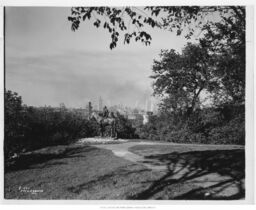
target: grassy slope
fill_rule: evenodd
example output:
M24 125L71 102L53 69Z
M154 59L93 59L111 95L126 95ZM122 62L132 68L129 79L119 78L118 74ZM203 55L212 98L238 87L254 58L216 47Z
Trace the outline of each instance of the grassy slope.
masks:
M240 199L244 197L244 189L243 185L244 173L244 151L242 147L232 146L223 147L218 146L166 145L140 145L130 148L130 151L146 157L151 164L163 164L169 167L169 171L152 171L140 164L136 164L115 156L111 151L88 146L60 146L45 148L22 157L16 165L9 167L5 172L5 198L8 199L118 199ZM43 192L35 194L19 191L19 186L37 190L43 190ZM189 170L180 176L176 171L181 169ZM210 196L204 197L210 191Z
M90 146L80 147L71 147L59 146L44 149L36 152L24 158L16 165L19 167L13 167L6 170L5 177L5 198L8 199L125 199L130 196L147 187L147 183L154 177L157 179L160 173L153 173L148 169L140 165L137 165L118 157L114 156L111 151L99 149ZM19 191L19 187L27 187L34 190L43 190L43 192L35 194Z

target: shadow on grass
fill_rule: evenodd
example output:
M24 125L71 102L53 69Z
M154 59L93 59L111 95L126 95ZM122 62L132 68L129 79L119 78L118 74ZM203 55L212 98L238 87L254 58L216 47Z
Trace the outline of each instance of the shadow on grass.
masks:
M84 157L85 156L81 153L87 152L98 149L96 148L87 146L85 147L68 147L68 146L61 149L60 149L52 147L46 148L42 150L34 151L30 153L24 154L14 160L10 161L9 162L5 164L5 173L7 173L13 171L23 170L28 169L33 169L40 168L40 169L57 165L63 165L68 164L64 161L59 161L51 162L51 160L65 159L70 158Z
M113 184L116 185L118 181L123 178L128 180L128 176L134 174L139 174L145 172L152 171L149 169L140 169L130 170L129 168L125 169L119 168L118 170L114 171L111 173L100 176L88 182L83 183L76 186L68 187L67 190L71 192L76 194L80 194L82 191L87 190L100 184L102 187L102 188L107 186L108 185L109 185L109 190ZM110 193L114 193L112 192L110 191Z
M166 174L156 181L155 181L145 190L127 198L130 199L138 199L142 200L149 199L153 197L157 199L162 199L164 190L168 188L175 191L175 186L183 185L195 181L198 187L187 190L181 194L174 196L168 197L168 199L185 200L226 200L243 199L245 196L245 192L243 184L243 180L245 176L245 155L243 149L237 149L235 150L219 150L197 151L181 153L175 153L146 156L147 161L145 162L157 165L161 162L162 164L166 164L168 168ZM207 184L203 177L208 175L210 176L213 174L217 174L219 178L214 180L214 184ZM224 190L229 190L229 193L225 193ZM232 188L230 192L230 187Z

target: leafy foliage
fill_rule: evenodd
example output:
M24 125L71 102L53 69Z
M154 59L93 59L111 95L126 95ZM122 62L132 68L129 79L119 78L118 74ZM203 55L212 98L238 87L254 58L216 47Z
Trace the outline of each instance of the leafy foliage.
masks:
M235 103L240 103L244 102L245 98L245 31L245 7L231 7L231 11L230 11L228 16L222 16L222 20L216 23L208 24L203 27L206 31L204 36L200 41L201 45L209 50L210 53L216 55L216 60L215 62L216 66L214 74L218 77L222 85L222 86L217 93L215 99L219 104L228 102ZM226 97L224 101L221 96L223 93L229 96L228 101Z
M29 150L52 145L68 144L79 138L93 136L97 135L98 129L98 125L90 122L86 119L78 114L62 108L42 107L38 108L34 107L28 107L22 104L21 96L10 91L5 91L5 138L4 145L5 157L7 158L14 154L25 150Z
M4 143L5 153L6 154L10 152L10 153L13 151L9 151L9 148L12 148L14 150L19 150L20 146L19 142L20 142L24 135L24 116L22 110L22 99L16 92L8 91L5 91L5 102L4 106L5 110L4 115L5 121L4 130L4 134L6 139Z
M154 94L157 95L164 96L165 98L163 105L167 105L166 109L170 111L186 111L189 109L194 110L196 103L199 103L199 97L202 90L208 90L210 93L213 89L218 87L218 83L214 79L214 77L212 73L213 69L212 63L214 62L214 57L209 55L207 49L203 48L199 45L188 43L181 55L173 50L162 50L160 54L160 60L154 60L153 67L153 75L150 77L154 79L153 89L154 87Z
M73 7L71 10L71 16L68 17L68 20L71 21L71 29L74 31L78 29L82 20L82 21L93 19L93 25L98 28L101 26L111 34L111 38L110 49L115 48L119 39L121 32L123 32L124 36L123 44L129 44L131 39L135 38L135 41L140 41L146 45L150 44L152 38L151 38L150 34L145 31L140 30L146 23L152 27L158 26L158 23L150 17L145 17L145 12L137 8L125 7L121 8L103 7ZM129 30L132 24L135 30Z
M206 33L211 37L214 28L220 28L216 35L221 31L226 31L227 38L236 38L238 34L234 32L239 27L243 28L245 31L245 7L237 6L206 6L202 7L196 6L171 6L167 7L159 6L157 7L143 7L145 8L129 7L114 8L112 7L73 7L71 10L71 16L67 17L70 22L71 20L71 29L74 31L78 29L82 20L83 21L93 19L93 26L98 27L103 26L111 35L112 41L109 48L113 49L116 46L120 32L124 31L124 43L129 44L132 37L137 41L139 40L147 45L151 43L151 37L149 33L144 30L145 26L156 27L172 31L176 31L177 36L183 34L188 39L197 31ZM213 14L221 19L224 23L217 23L214 19L210 19ZM237 23L242 23L238 26L227 29L224 27L231 23L233 27ZM217 37L212 35L213 40L215 40L221 36Z
M226 105L218 108L208 108L200 110L199 109L191 114L189 117L181 113L175 113L173 112L168 114L165 112L160 113L162 114L150 117L149 123L136 128L136 132L140 138L145 139L158 140L179 143L190 143L213 144L245 144L245 119L244 106Z

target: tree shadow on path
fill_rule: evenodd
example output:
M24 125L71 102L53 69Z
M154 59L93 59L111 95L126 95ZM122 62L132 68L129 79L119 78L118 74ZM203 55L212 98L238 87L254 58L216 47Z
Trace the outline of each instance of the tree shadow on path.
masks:
M164 154L145 156L147 162L152 161L151 163L159 165L159 163L166 164L168 168L167 172L159 179L153 182L147 189L128 198L129 199L138 199L142 200L149 199L158 199L197 200L222 200L243 199L245 196L244 183L243 185L245 174L245 154L243 149L236 149L234 150L217 150L197 151L181 153L175 153ZM185 188L185 190L179 190L179 186Z

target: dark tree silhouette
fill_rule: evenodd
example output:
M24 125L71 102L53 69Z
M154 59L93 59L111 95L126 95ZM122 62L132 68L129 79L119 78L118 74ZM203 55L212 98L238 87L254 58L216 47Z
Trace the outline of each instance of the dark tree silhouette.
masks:
M176 31L177 35L181 35L184 32L185 37L189 39L197 29L206 32L215 41L217 37L211 35L213 32L220 33L220 29L224 27L234 26L238 23L240 23L239 27L243 30L245 29L245 7L225 6L207 6L203 7L195 6L171 6L169 7L145 7L141 8L135 7L73 7L71 10L71 16L67 17L70 22L71 20L71 27L73 31L77 30L79 28L81 21L93 19L93 25L97 27L104 27L111 35L112 41L110 45L111 50L115 47L119 39L120 32L124 32L124 43L129 44L132 37L136 41L140 41L146 44L150 44L151 40L150 34L145 30L145 26L156 27L172 31ZM237 26L226 30L230 38L236 36ZM213 14L217 17L214 19L210 18Z

